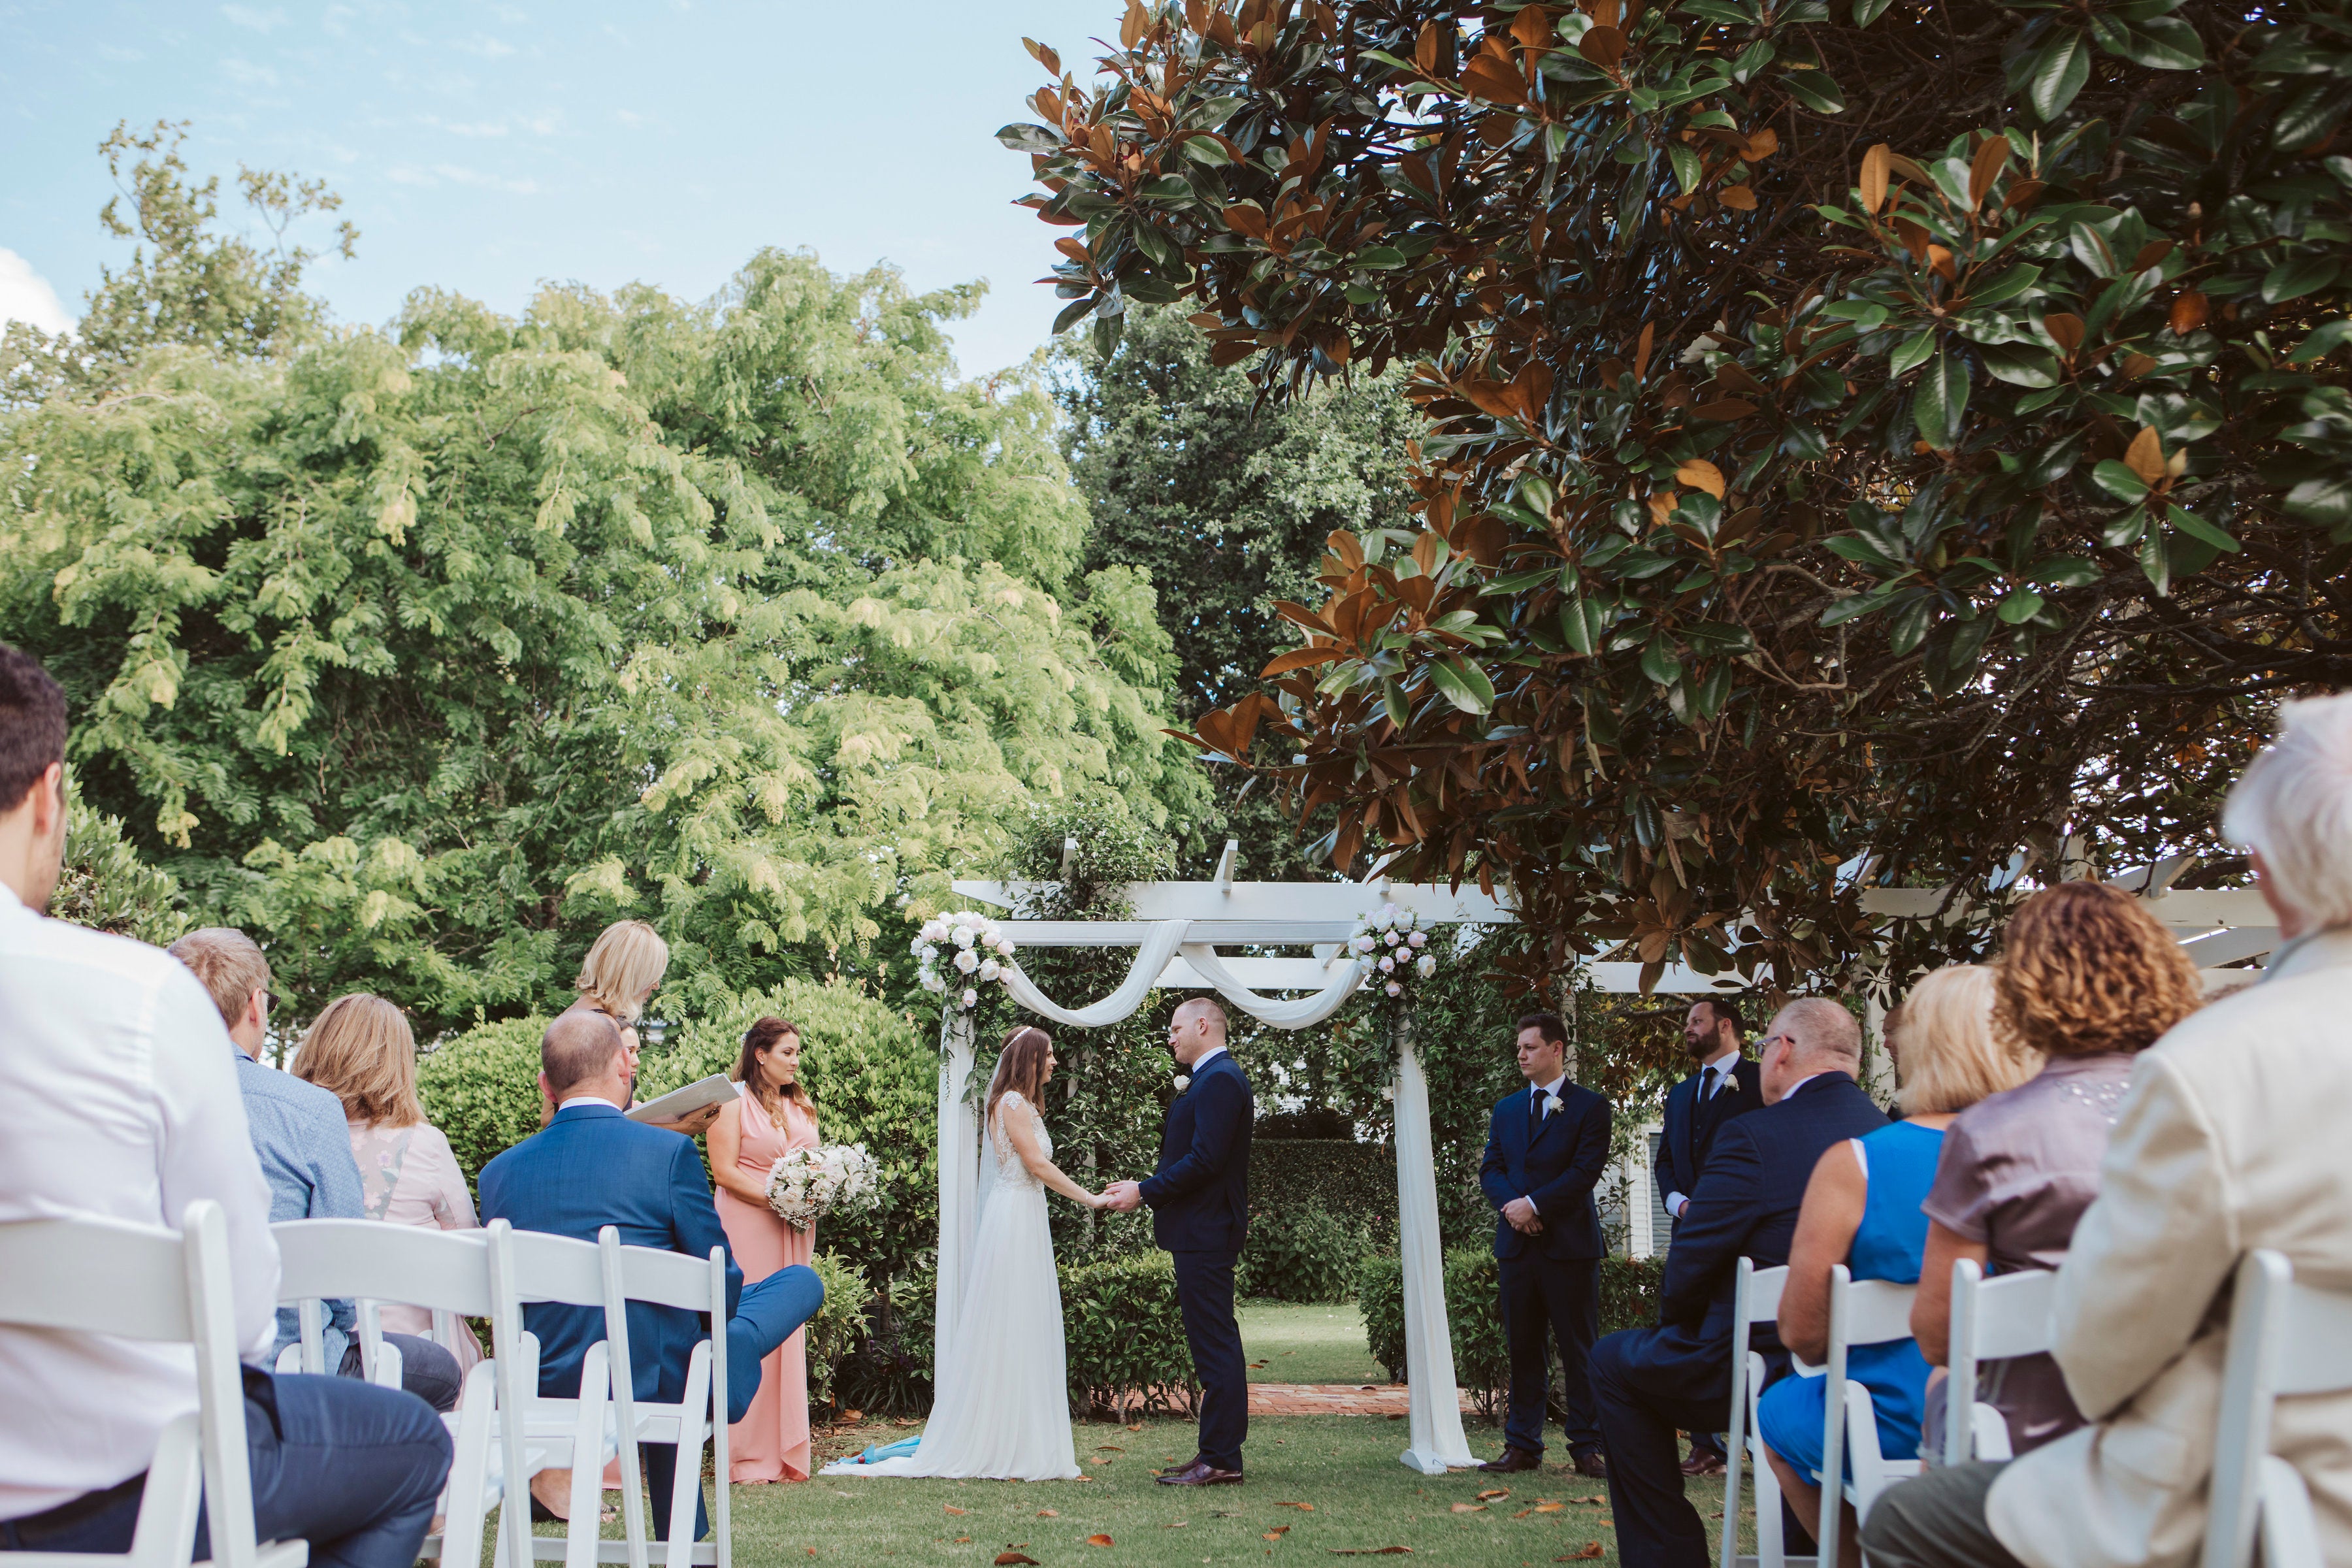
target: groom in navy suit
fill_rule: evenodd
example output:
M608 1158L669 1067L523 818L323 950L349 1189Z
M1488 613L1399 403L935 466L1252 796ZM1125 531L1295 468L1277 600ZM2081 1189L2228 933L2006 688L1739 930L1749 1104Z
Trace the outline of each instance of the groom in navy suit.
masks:
M1607 1163L1612 1133L1611 1108L1603 1097L1566 1080L1566 1030L1557 1015L1536 1014L1519 1018L1515 1049L1529 1088L1504 1098L1494 1109L1479 1179L1498 1215L1494 1243L1511 1373L1504 1454L1480 1468L1500 1474L1540 1469L1549 1386L1546 1332L1557 1341L1562 1360L1567 1405L1565 1426L1574 1472L1595 1479L1606 1474L1587 1365L1599 1324L1599 1260L1607 1254L1591 1194Z
M583 1010L561 1015L542 1037L541 1084L554 1112L546 1129L489 1162L479 1177L481 1218L593 1243L603 1226L615 1226L622 1243L707 1258L711 1247L727 1246L700 1156L691 1137L628 1120L621 1110L629 1088L621 1032L609 1016ZM762 1361L814 1315L823 1302L823 1285L812 1268L792 1265L746 1287L729 1251L729 1419L740 1420L759 1389ZM701 1317L682 1310L631 1301L626 1309L635 1398L668 1402L681 1398L691 1349L706 1333ZM541 1342L541 1394L549 1397L575 1397L587 1348L605 1338L603 1311L595 1307L539 1302L524 1307L524 1327ZM657 1500L670 1496L677 1460L677 1445L646 1445L641 1449L647 1490ZM533 1480L534 1503L564 1497L569 1482L552 1471L551 1485ZM655 1536L667 1538L667 1502L655 1510ZM697 1540L709 1532L698 1494Z
M1255 1106L1248 1080L1225 1047L1228 1017L1213 999L1195 996L1178 1006L1170 1023L1170 1048L1192 1079L1168 1110L1157 1172L1145 1182L1120 1181L1105 1189L1113 1207L1129 1211L1147 1204L1154 1210L1154 1242L1173 1257L1180 1304L1196 1376L1202 1387L1198 1454L1192 1461L1157 1478L1162 1484L1193 1486L1241 1483L1248 1396L1244 1355L1234 1304L1235 1268L1248 1223L1246 1179Z

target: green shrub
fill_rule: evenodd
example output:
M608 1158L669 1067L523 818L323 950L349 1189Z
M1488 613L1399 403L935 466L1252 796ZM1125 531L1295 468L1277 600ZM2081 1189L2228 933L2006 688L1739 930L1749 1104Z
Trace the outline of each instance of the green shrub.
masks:
M501 1152L536 1132L541 1125L542 1100L537 1083L540 1061L539 1042L547 1022L542 1018L517 1018L478 1025L419 1058L417 1091L427 1119L446 1134L470 1186L475 1184L483 1166Z
M804 1327L808 1394L812 1405L834 1403L835 1371L864 1332L871 1286L861 1270L830 1251L815 1252L810 1264L824 1285L824 1300L817 1314Z
M1361 1221L1351 1221L1316 1206L1295 1210L1260 1211L1253 1215L1240 1266L1238 1287L1242 1294L1294 1302L1326 1302L1345 1300L1352 1289L1360 1261L1371 1251L1370 1237Z
M1393 1153L1389 1144L1333 1138L1253 1138L1249 1165L1249 1189L1257 1203L1292 1212L1320 1210L1392 1246L1396 1231L1397 1182ZM1260 1118L1261 1131L1268 1119Z
M865 1303L859 1339L835 1370L832 1394L836 1404L875 1414L921 1415L931 1406L935 1310L935 1276L928 1271L889 1280L883 1289L873 1290Z
M1160 1410L1171 1405L1171 1394L1181 1387L1197 1403L1192 1363L1179 1308L1172 1258L1156 1251L1060 1270L1070 1402L1077 1413L1098 1408Z
M1493 1415L1507 1391L1508 1360L1500 1309L1498 1265L1487 1247L1457 1247L1444 1254L1444 1289L1457 1386L1471 1393L1481 1414ZM1369 1351L1396 1382L1407 1374L1400 1258L1382 1253L1366 1258L1357 1274L1360 1304L1365 1321ZM1601 1334L1654 1323L1662 1260L1612 1256L1600 1262Z

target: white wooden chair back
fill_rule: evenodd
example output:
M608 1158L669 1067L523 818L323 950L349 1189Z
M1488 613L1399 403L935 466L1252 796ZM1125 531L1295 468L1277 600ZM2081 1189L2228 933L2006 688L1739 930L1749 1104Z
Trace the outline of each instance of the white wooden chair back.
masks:
M216 1202L203 1199L187 1205L179 1233L107 1218L62 1218L0 1224L0 1324L189 1345L194 1354L200 1409L166 1426L152 1462L129 1554L8 1553L17 1568L101 1568L110 1562L137 1568L184 1568L191 1562L199 1506L208 1497L208 1535L215 1563L224 1568L299 1568L307 1562L308 1543L257 1542L225 1215Z
M498 1355L498 1436L504 1489L496 1563L502 1568L521 1568L536 1560L563 1561L570 1568L585 1568L598 1561L603 1465L614 1448L610 1330L616 1312L606 1301L596 1245L551 1234L515 1229L498 1220L488 1233L494 1334L512 1342L514 1353ZM569 1398L540 1394L540 1342L522 1327L522 1307L542 1303L595 1307L604 1311L609 1338L591 1345L583 1359L578 1391ZM530 1531L529 1479L546 1468L570 1468L569 1526L564 1538L540 1540ZM634 1469L635 1453L622 1444L624 1470Z
M1973 1458L2007 1459L2012 1457L2007 1424L1997 1409L1976 1399L1981 1363L2048 1352L2054 1342L2055 1273L2032 1268L1986 1279L1978 1262L1964 1258L1954 1262L1949 1313L1944 1464L1954 1467Z
M1894 1481L1917 1475L1922 1468L1916 1457L1889 1458L1880 1451L1874 1403L1868 1386L1848 1378L1849 1352L1853 1347L1911 1340L1909 1320L1916 1287L1881 1280L1853 1280L1846 1264L1832 1268L1822 1477L1825 1504L1821 1512L1818 1552L1821 1563L1836 1562L1843 1511L1825 1500L1839 1494L1853 1504L1859 1522L1865 1520L1878 1495ZM1842 1479L1849 1468L1853 1477L1850 1483Z
M1780 1495L1777 1479L1763 1458L1763 1446L1755 1429L1755 1413L1767 1367L1761 1353L1749 1350L1754 1324L1776 1323L1788 1271L1785 1266L1758 1270L1749 1258L1737 1261L1729 1430L1727 1443L1726 1502L1719 1563L1727 1568L1782 1568L1816 1563L1816 1558L1787 1556L1781 1529ZM1743 1469L1748 1474L1755 1502L1758 1550L1752 1556L1737 1553L1740 1484Z
M2258 1530L2266 1568L2319 1568L2323 1561L2307 1487L2293 1465L2269 1452L2271 1420L2276 1398L2352 1391L2352 1292L2326 1289L2295 1280L2289 1258L2264 1248L2247 1255L2236 1272L2202 1568L2243 1568L2251 1562Z
M648 1568L642 1527L644 1507L635 1446L638 1442L674 1443L678 1447L672 1497L655 1503L668 1508L665 1568L731 1568L727 1343L727 1259L724 1248L714 1247L707 1259L674 1252L620 1245L615 1230L606 1226L598 1241L604 1283L615 1399L623 1437L624 1503L630 1568ZM674 1405L635 1399L625 1304L631 1300L706 1314L711 1330L691 1352L681 1397ZM694 1541L696 1504L700 1499L701 1451L705 1441L712 1445L717 1484L711 1544Z
M315 1219L282 1222L272 1226L282 1258L278 1300L298 1303L301 1317L300 1353L303 1370L322 1370L323 1300L352 1298L357 1307L364 1376L382 1386L399 1387L403 1370L398 1348L383 1341L379 1304L385 1300L432 1310L437 1321L467 1318L497 1320L488 1230L444 1232L370 1220ZM445 1530L427 1538L422 1553L449 1568L478 1558L482 1522L493 1496L491 1453L496 1419L495 1360L476 1364L467 1373L457 1412L443 1418L453 1438L453 1464L439 1511L446 1519Z

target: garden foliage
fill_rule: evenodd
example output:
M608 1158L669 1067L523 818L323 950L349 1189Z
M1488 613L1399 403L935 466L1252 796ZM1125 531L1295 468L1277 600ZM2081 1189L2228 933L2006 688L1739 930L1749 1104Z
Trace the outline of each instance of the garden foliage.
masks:
M1866 852L1879 878L1992 891L2076 835L2117 861L2212 847L2211 810L2282 689L2352 683L2342 584L2352 576L2352 387L2346 375L2352 163L2334 144L2352 96L2352 18L2342 1L2226 7L2203 0L1717 1L1454 4L1454 0L1131 0L1099 75L1084 81L1034 45L1052 79L1002 139L1034 154L1040 216L1062 227L1059 290L1108 345L1132 305L1184 300L1221 363L1245 363L1268 395L1402 362L1431 427L1418 445L1416 527L1332 534L1317 595L1284 608L1305 641L1265 666L1273 688L1199 720L1204 750L1245 762L1271 743L1299 814L1338 813L1322 849L1342 869L1387 845L1392 875L1507 881L1539 928L1625 939L1643 959L1793 984L1881 941L1836 866ZM1914 942L1966 949L1983 925Z
M1328 1302L1347 1300L1353 1292L1355 1272L1372 1245L1368 1226L1348 1220L1307 1195L1268 1192L1254 1208L1237 1277L1237 1289L1241 1295L1296 1302Z
M1444 1287L1457 1386L1471 1393L1481 1414L1496 1415L1507 1398L1509 1380L1508 1357L1501 1317L1497 1263L1487 1247L1449 1247L1444 1256ZM1357 1274L1358 1300L1366 1324L1368 1350L1396 1382L1405 1381L1407 1368L1401 1263L1393 1253L1367 1257ZM1612 1256L1600 1261L1601 1333L1655 1324L1663 1260Z

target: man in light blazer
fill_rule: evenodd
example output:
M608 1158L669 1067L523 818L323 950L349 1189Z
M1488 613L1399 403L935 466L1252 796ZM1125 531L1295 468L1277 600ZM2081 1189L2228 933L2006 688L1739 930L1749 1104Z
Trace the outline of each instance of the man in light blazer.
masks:
M2055 1357L2075 1403L2093 1423L2012 1461L1938 1469L1882 1495L1861 1535L1869 1560L1883 1568L1966 1563L2062 1568L2186 1568L2200 1553L2214 1452L2231 1276L2248 1251L2270 1247L2287 1256L2300 1281L2352 1289L2352 1142L2343 1130L2352 1093L2352 693L2286 706L2280 741L2252 764L2229 799L2224 832L2251 847L2259 884L2285 939L2259 982L2189 1016L2140 1055L2108 1149L2099 1195L2082 1217L2057 1279ZM2297 1468L2311 1490L2325 1561L2352 1563L2352 1394L2280 1398L2272 1421L2271 1449Z
M1588 1365L1599 1322L1599 1263L1607 1251L1591 1194L1608 1159L1612 1120L1607 1100L1566 1079L1566 1028L1555 1014L1535 1014L1519 1018L1515 1052L1528 1088L1503 1098L1494 1109L1480 1177L1482 1188L1497 1213L1493 1247L1498 1265L1502 1311L1511 1371L1504 1453L1480 1468L1498 1474L1540 1469L1548 1399L1547 1334L1557 1341L1562 1362L1567 1408L1565 1428L1574 1472L1597 1479L1607 1474Z

